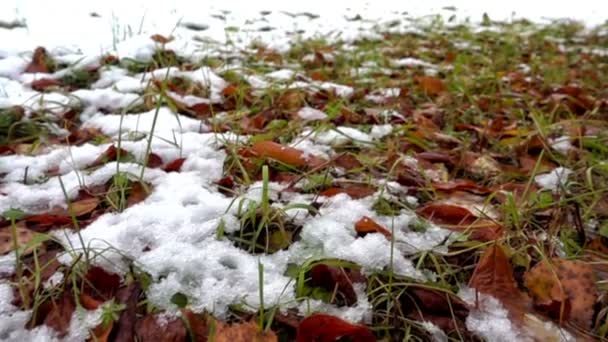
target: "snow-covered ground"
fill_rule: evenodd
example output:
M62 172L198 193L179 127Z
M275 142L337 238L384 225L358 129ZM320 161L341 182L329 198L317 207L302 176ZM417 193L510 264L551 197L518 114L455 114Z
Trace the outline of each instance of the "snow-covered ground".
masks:
M325 200L319 216L312 219L300 213L304 227L301 239L288 250L261 257L251 255L216 237L216 229L222 221L227 232L238 229L235 206L231 206L231 199L218 192L212 184L221 177L224 158L221 141L235 139L230 135L219 137L198 121L163 109L159 115L151 150L167 161L182 157L187 158L180 174L146 169L145 180L154 185L154 191L144 202L121 213L106 214L82 231L81 237L68 232L54 233L58 238L78 246L81 238L92 248L115 247L160 281L151 287L147 297L157 306L169 310L177 309L170 299L172 294L182 293L192 300L191 305L196 311L208 310L222 316L229 305L242 300L253 306L259 305L258 261L264 265L264 300L269 304L294 305L293 282L284 274L288 263L315 257L338 258L359 263L366 271L388 266L390 261L390 242L377 233L358 239L351 228L361 216L369 216L388 226L400 227L396 232L398 252L393 260L397 273L419 279L426 279L403 254L418 250L440 249L448 231L433 226L424 233L413 232L407 225L415 216L406 212L394 219L378 216L372 209L372 198L354 200L344 195ZM455 14L458 20L480 21L484 12L497 19L528 18L539 20L567 17L593 24L602 22L608 6L599 1L583 0L573 4L524 1L477 2L473 1L373 1L349 1L347 6L337 1L220 1L167 1L152 5L150 1L51 1L1 0L0 5L0 22L23 21L27 27L0 30L0 106L68 104L71 98L60 94L45 97L45 104L27 84L41 75L22 74L35 46L44 46L57 58L73 61L79 66L95 66L97 57L110 50L119 56L148 60L157 45L149 39L150 34L174 35L177 39L167 45L186 58L196 60L217 52L229 40L237 47L245 47L253 40L258 39L283 52L295 35L304 38L325 34L348 41L360 36L374 34L370 29L379 23L402 17L405 11L413 17L439 13L446 19ZM13 156L0 158L0 173L4 173L0 209L18 208L28 212L41 212L66 203L57 177L38 184L22 184L26 173L31 181L55 168L61 173L68 195L74 197L82 184L93 185L105 183L115 172L116 164L110 163L86 175L81 172L110 145L85 145L77 147L62 147L35 157ZM91 90L79 90L72 94L83 101L86 113L84 126L98 128L116 140L120 131L150 132L154 112L145 112L121 120L121 115L103 115L98 109L121 108L137 99L147 78L164 76L168 70L158 70L152 75L128 75L109 67ZM0 298L0 336L8 336L8 340L45 340L51 334L47 328L26 332L21 328L29 317ZM388 129L380 124L368 135L348 127L340 128L341 136L324 135L306 140L302 135L295 146L317 155L332 154L332 144L348 135L369 143ZM351 308L338 309L317 301L301 311L321 309L353 321L368 320L369 305L362 289L358 289L359 304ZM227 85L211 70L203 68L179 74L211 87L211 100ZM125 267L122 255L109 253L99 264L115 272ZM146 141L124 141L122 147L142 160ZM261 184L254 184L241 198L259 201ZM303 108L299 116L312 120L322 118L325 113ZM280 207L311 200L307 197L295 196L277 203ZM259 81L260 87L286 75L275 71ZM352 88L326 83L317 86L334 88L347 97ZM196 36L214 40L209 49L191 39ZM122 164L121 170L139 174L141 168L135 164ZM11 269L11 256L0 257L0 269ZM68 338L82 339L82 329L74 328ZM283 185L271 183L271 196L277 196ZM394 30L407 31L413 28L404 21ZM9 293L5 285L0 284L0 296ZM366 20L348 21L359 13ZM301 12L320 15L316 19Z

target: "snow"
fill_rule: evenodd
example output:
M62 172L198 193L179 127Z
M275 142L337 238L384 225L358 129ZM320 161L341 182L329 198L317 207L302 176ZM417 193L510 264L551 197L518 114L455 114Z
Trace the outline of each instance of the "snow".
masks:
M394 9L403 4L391 1L370 4L359 0L349 2L349 8L326 1L289 2L270 0L254 2L255 12L239 1L209 2L172 1L149 6L148 2L107 0L103 2L3 0L0 5L1 21L26 18L27 29L0 30L0 108L21 104L31 111L46 109L59 117L71 107L84 106L83 128L98 128L115 142L121 137L121 146L136 157L130 164L110 162L94 170L85 170L111 145L53 146L36 156L16 155L0 157L0 213L12 207L32 214L67 205L61 182L69 199L75 198L81 188L105 183L116 174L117 168L133 177L140 175L152 128L151 150L166 162L186 157L180 173L167 173L159 169L145 169L143 180L151 184L154 191L142 202L119 213L105 213L76 235L73 231L54 231L54 237L82 253L81 238L88 249L107 251L93 263L121 274L132 261L155 279L147 294L151 303L174 314L178 309L169 299L177 292L187 295L192 310L225 316L230 304L260 305L258 265L264 265L264 304L296 309L303 314L316 309L355 322L370 322L370 305L363 287L356 284L357 304L343 309L316 300L296 302L293 279L284 275L288 264L333 257L358 263L365 273L392 268L396 274L423 281L432 279L434 275L417 269L406 256L422 251L446 252L450 232L429 223L425 231L414 231L415 213L404 210L394 217L379 216L371 209L378 194L355 200L344 194L318 200L322 205L314 218L301 209L286 210L294 204L311 203L311 195L287 193L284 184L270 183L273 206L303 225L300 239L285 250L269 255L252 255L217 237L217 227L223 222L228 233L239 229L238 202L259 201L262 189L259 181L244 189L235 199L218 192L215 182L223 176L224 144L238 137L230 134L212 134L202 121L173 112L165 106L144 112L120 114L126 109L143 103L142 94L152 81L179 76L208 88L210 98L168 92L171 97L189 106L201 103L222 103L221 91L229 84L218 75L219 71L205 66L187 72L170 67L136 75L116 66L102 66L99 79L88 89L40 94L27 84L41 78L58 78L73 70L98 66L98 57L106 53L147 61L161 45L148 38L154 33L176 36L166 47L196 64L209 55L225 60L258 42L284 53L292 42L325 34L328 41L384 38L370 28L403 16ZM604 20L597 4L585 0L574 9L519 1L487 3L483 7L472 1L456 1L459 20L480 20L484 10L493 18L513 18L508 9L518 9L518 14L534 18L564 16L583 18L592 23ZM369 132L346 126L324 131L307 130L287 145L327 160L335 155L334 147L346 144L370 145L392 132L392 125L373 125ZM22 329L32 313L11 306L12 290L8 284L0 283L0 340L56 341L55 331L43 326L30 330ZM492 341L511 341L526 337L510 322L503 307L493 298L483 296L481 306L467 318L467 327ZM354 94L352 86L309 80L292 68L273 66L277 70L259 76L236 69L255 89L266 89L275 81L287 82L289 87L333 92L346 99ZM33 48L43 44L55 59L72 65L53 74L22 74L31 58ZM101 311L75 311L66 341L85 341L89 329L99 323ZM391 242L379 233L358 237L353 224L366 215L393 231L395 253L391 253ZM558 192L572 171L561 167L534 179L542 188ZM441 9L443 2L435 1L408 5L407 9L414 17L432 10L447 18L454 12ZM392 61L394 66L424 68L426 73L435 73L440 66L410 57ZM400 88L378 88L367 97L377 103L400 95ZM326 112L305 106L296 113L303 120L325 120ZM0 275L14 272L15 255L0 256ZM562 136L551 143L556 151L567 152L572 146ZM385 68L367 63L355 72L387 72ZM424 325L439 341L446 337L429 322ZM416 32L416 28L405 24L390 29L395 32ZM213 17L223 6L233 9L221 19ZM345 19L363 12L368 20L356 22ZM52 286L63 279L58 272L44 286ZM292 14L304 11L319 12L320 18ZM198 32L184 27L186 22L207 28ZM262 7L273 11L263 18L254 15ZM67 253L59 259L69 265L76 255ZM462 290L460 295L470 301L471 290ZM238 67L239 62L224 65L226 71ZM322 53L327 62L335 60L331 53ZM458 48L470 48L463 42L453 42ZM385 116L403 116L395 111L385 112ZM49 171L55 171L62 177L48 177ZM90 18L89 12L99 13L102 18ZM307 55L303 61L314 61L314 55ZM228 26L236 27L236 32L225 30ZM258 31L267 25L276 29Z
M573 171L567 168L562 167L558 167L552 171L548 173L537 175L535 178L535 183L543 189L551 190L555 193L559 193L567 184L568 178L573 172Z
M301 118L305 120L322 120L326 118L327 118L327 114L326 114L322 111L309 107L302 107L297 113L297 115Z

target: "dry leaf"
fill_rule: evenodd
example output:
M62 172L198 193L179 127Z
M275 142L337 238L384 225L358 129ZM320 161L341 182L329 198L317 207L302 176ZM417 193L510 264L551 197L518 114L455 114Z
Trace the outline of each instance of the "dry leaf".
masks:
M296 167L300 167L309 166L313 168L320 166L326 162L319 158L312 156L306 156L304 152L298 149L286 146L270 141L262 141L256 143L244 153L249 153L256 157L273 159L286 164Z
M275 333L271 331L261 331L261 330L254 321L246 322L236 324L228 325L216 320L215 323L215 332L213 336L213 342L276 342L278 339Z
M6 254L14 250L14 243L12 235L12 226L7 226L9 227L0 228L0 255ZM17 242L20 247L28 243L34 238L35 234L32 230L27 229L24 225L19 223L15 225L16 232ZM22 253L22 255L26 255L32 252L32 248L30 248Z
M365 216L359 220L355 224L355 230L360 234L364 235L368 233L372 233L376 232L382 234L389 239L391 238L391 232L370 218Z
M445 90L446 88L442 80L438 78L434 77L426 76L420 76L415 78L418 83L425 92L429 95L437 95Z
M553 319L559 319L560 323L571 322L584 329L590 329L594 312L594 305L598 296L593 269L589 264L580 261L559 259L555 258L550 261L542 261L525 274L525 284L533 298L536 306L546 311Z
M482 293L491 295L501 301L503 305L508 309L512 317L519 321L523 320L523 316L527 309L527 305L529 300L518 288L514 278L512 267L505 253L500 245L494 244L487 248L479 261L469 282L469 286Z

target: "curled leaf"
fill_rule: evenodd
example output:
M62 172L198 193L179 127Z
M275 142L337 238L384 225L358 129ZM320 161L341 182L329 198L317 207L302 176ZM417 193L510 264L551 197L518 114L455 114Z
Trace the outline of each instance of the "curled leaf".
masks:
M360 234L364 235L368 233L378 233L382 234L389 239L391 238L391 232L370 218L365 216L359 220L355 223L355 230Z

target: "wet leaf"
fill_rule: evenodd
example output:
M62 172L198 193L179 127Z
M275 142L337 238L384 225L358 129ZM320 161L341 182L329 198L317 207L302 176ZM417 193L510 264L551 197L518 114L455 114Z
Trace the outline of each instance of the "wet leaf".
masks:
M150 153L148 156L147 167L152 168L157 168L163 165L163 161L161 157L154 153Z
M296 342L333 342L340 338L348 337L353 342L372 342L377 340L370 330L366 326L349 323L337 317L325 314L313 314L302 321L297 329L297 335Z
M382 234L389 239L391 239L391 232L370 218L365 216L359 220L355 224L355 229L359 234L364 235L368 233L378 233Z
M184 158L179 158L167 164L163 169L166 172L180 172L182 166L186 159Z
M558 319L560 323L571 322L580 327L587 329L591 327L594 311L593 307L597 299L598 294L592 267L587 263L579 261L554 258L550 261L542 261L525 274L525 284L533 298L535 305L546 312L554 319Z
M529 300L518 288L513 274L513 270L508 258L500 245L494 244L485 250L477 265L469 282L469 286L482 293L491 295L501 301L504 306L509 310L511 317L521 322L526 311Z

